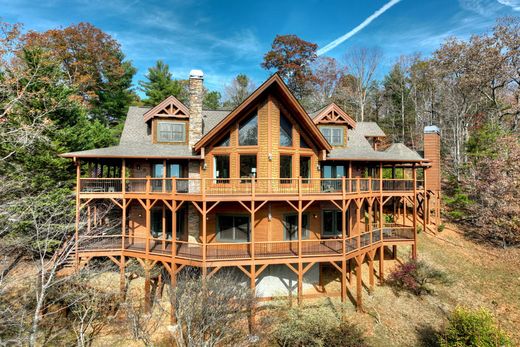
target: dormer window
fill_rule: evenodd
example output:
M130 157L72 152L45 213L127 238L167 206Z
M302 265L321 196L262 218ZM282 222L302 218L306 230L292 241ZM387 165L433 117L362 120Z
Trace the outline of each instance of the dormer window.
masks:
M342 146L344 143L344 131L343 127L339 127L321 126L320 130L328 142L333 146Z
M186 122L161 121L157 121L157 142L166 143L182 142L186 142Z

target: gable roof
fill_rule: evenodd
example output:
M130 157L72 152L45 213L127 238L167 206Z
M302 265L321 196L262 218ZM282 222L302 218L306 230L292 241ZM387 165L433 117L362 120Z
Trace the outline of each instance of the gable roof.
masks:
M313 114L313 120L315 124L347 124L354 128L356 127L356 122L344 111L335 103L332 103L314 113Z
M223 129L230 125L233 120L244 111L248 109L254 101L258 99L265 92L271 88L277 88L278 92L285 100L296 112L293 116L301 121L301 125L312 134L315 141L321 145L321 149L325 149L329 152L332 148L308 115L304 109L290 91L278 74L274 74L250 95L238 106L226 116L214 127L210 130L195 144L194 149L197 152L203 147L216 135Z
M189 111L187 107L174 96L171 95L156 106L152 108L144 114L144 121L146 122L154 117L159 116L164 117L185 118L189 118Z

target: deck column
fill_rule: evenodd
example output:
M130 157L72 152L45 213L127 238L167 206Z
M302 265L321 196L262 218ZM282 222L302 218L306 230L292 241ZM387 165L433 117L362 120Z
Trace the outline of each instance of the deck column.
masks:
M79 233L80 213L80 205L81 201L80 196L81 187L80 186L81 182L80 177L81 179L81 165L79 160L77 160L76 165L76 176L77 174L76 183L76 205L75 228L75 266L76 272L79 268Z
M125 296L126 282L125 272L126 260L124 255L123 254L120 258L120 265L119 263L120 269L120 300L123 301L125 300Z
M207 209L207 202L204 200L202 203L202 238L203 264L202 270L203 274L203 278L206 279L207 273L207 227L206 213Z
M413 164L413 221L414 239L414 243L412 247L412 258L415 259L417 258L417 179L416 164Z
M363 311L362 304L362 260L363 262L362 256L356 256L355 260L356 262L356 308L358 312L362 312Z
M428 206L427 199L426 178L426 170L427 169L423 168L423 232L426 232L428 216L429 211Z
M297 286L298 294L298 305L300 305L302 304L303 294L303 284L302 286L303 278L303 265L301 261L298 264L298 282Z
M144 263L145 282L144 285L144 309L146 313L150 313L151 309L151 288L150 269L150 265L148 260L145 260Z
M170 284L170 302L171 306L170 311L170 321L172 325L176 324L176 317L175 313L176 305L176 296L175 292L176 288L176 280L177 264L173 262L171 263Z

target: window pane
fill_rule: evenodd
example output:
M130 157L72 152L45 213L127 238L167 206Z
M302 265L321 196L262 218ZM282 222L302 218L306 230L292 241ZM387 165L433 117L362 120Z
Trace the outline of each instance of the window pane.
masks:
M280 146L292 147L292 125L289 121L285 116L281 114L280 117Z
M183 236L185 228L185 210L186 209L182 208L176 212L176 235L177 239L181 239Z
M244 242L248 241L249 229L249 217L243 216L236 216L234 217L235 229L235 236L234 240L237 241L244 241Z
M336 214L336 235L341 235L342 233L342 213L341 211L337 211Z
M162 210L160 209L152 209L151 214L151 226L150 224L151 230L151 235L154 237L158 237L162 236Z
M301 135L300 136L300 147L303 148L310 148L310 147Z
M224 136L216 146L219 147L228 147L230 144L230 135L228 134L225 136Z
M218 216L218 223L219 239L229 240L233 240L234 233L233 230L233 216Z
M326 235L331 235L333 234L334 224L334 215L333 211L324 211L323 214L323 234Z
M336 176L337 178L341 178L341 177L345 176L345 170L344 166L336 166Z
M292 156L282 155L280 157L280 178L291 178L292 176ZM290 182L285 182L288 183Z
M331 136L331 129L329 128L322 128L320 129L325 138L329 141Z
M256 155L240 155L240 177L242 178L246 178L255 177L256 175Z
M214 177L217 178L229 178L229 156L225 155L218 155L214 157Z
M156 163L158 164L153 164L152 173L152 177L155 178L162 178L163 176L163 164L161 163Z
M258 141L258 126L257 117L256 113L251 117L241 122L239 126L239 145L243 146L246 145L257 145Z
M300 176L303 178L310 178L310 167L311 159L310 157L302 156L304 157L300 157ZM308 183L308 180L304 180L304 183Z
M157 122L157 142L185 142L186 130L185 123L177 122Z

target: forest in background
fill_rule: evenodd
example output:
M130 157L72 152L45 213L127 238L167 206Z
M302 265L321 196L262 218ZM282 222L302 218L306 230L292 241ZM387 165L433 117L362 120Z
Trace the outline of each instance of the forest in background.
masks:
M55 268L48 266L53 255L69 246L74 229L74 166L70 160L59 157L60 153L109 146L117 143L128 107L132 105L154 105L169 94L187 103L187 80L173 77L167 64L159 61L147 71L146 79L133 86L132 79L136 71L114 38L90 24L84 23L44 32L24 31L20 24L0 22L0 250L2 254L0 285L0 335L21 334L34 346L42 320L39 312L59 284L55 282ZM445 217L467 227L467 234L500 247L518 246L520 242L520 142L519 132L520 110L520 19L516 17L501 18L488 32L463 40L450 37L430 57L402 56L381 81L374 78L384 58L376 47L349 48L341 61L316 55L317 45L292 35L278 35L261 63L263 68L280 74L305 108L310 112L334 101L358 121L377 121L388 135L388 142L401 142L420 151L424 125L436 124L441 128ZM4 276L23 258L32 259L39 270L36 284L20 299L24 315L8 304L9 288L3 285ZM234 108L256 88L248 76L240 74L226 86L224 97L217 91L205 91L204 108ZM139 98L136 87L145 97Z

